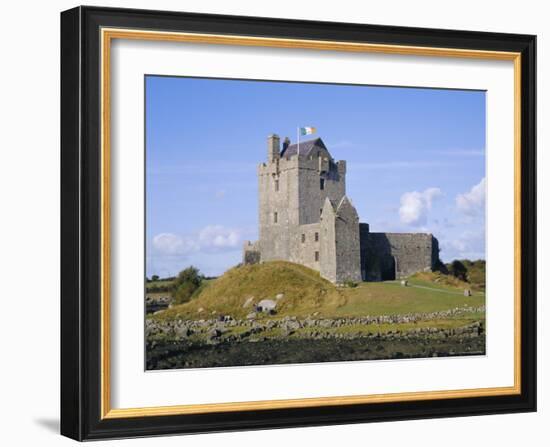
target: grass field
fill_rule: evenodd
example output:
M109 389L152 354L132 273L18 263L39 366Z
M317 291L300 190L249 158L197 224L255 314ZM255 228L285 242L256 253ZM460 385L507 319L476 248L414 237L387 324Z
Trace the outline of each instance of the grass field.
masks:
M386 315L399 315L411 313L425 313L446 310L464 306L477 307L485 304L485 293L478 291L471 296L464 296L464 290L469 285L460 281L443 281L438 274L419 274L409 278L407 287L402 286L400 281L372 282L363 282L354 287L339 287L320 277L319 273L299 265L281 261L276 261L254 265L246 265L231 269L222 276L205 284L199 294L187 303L175 306L153 316L157 319L189 319L210 318L217 315L229 315L235 318L243 318L252 311L252 303L257 303L263 299L274 299L280 293L284 297L277 301L277 313L273 316L258 316L264 318L281 318L287 316L305 317L312 314L325 318Z
M464 306L477 307L483 305L485 300L485 293L475 292L469 297L464 296L462 288L455 288L415 279L409 279L409 286L404 287L397 281L361 283L355 288L342 290L346 303L336 308L334 312L335 316L376 315L390 315L412 313L424 313L445 310Z

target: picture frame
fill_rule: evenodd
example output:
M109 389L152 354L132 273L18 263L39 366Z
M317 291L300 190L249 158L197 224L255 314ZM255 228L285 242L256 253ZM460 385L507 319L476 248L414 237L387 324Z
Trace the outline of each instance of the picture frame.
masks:
M431 29L234 16L92 7L78 7L61 13L61 434L77 440L83 440L322 425L536 411L536 36L527 35ZM513 63L514 130L514 197L502 198L514 205L514 280L512 293L514 301L514 381L513 386L319 397L197 404L166 405L118 408L112 406L112 355L110 337L112 327L110 291L116 278L111 270L111 218L116 212L111 197L111 141L116 130L111 127L111 44L118 40L200 43L205 49L210 45L241 46L264 52L273 48L347 53L505 61Z

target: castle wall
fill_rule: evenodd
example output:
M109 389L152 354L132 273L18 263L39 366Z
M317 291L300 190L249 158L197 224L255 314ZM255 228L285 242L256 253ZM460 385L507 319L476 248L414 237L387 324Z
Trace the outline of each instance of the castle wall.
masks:
M261 251L259 247L259 243L257 242L246 241L243 246L243 264L256 264L261 262Z
M358 282L362 280L360 268L360 238L358 217L355 209L345 196L340 202L335 211L331 202L326 200L321 221L321 257L320 270L321 276L335 283L344 283L348 281Z
M336 239L335 243L336 249L336 283L343 283L347 281L359 282L362 280L360 268L360 244L359 219L356 210L346 197L344 197L336 210L337 216L335 223L335 233Z
M394 279L406 277L420 271L426 271L434 268L439 257L439 248L437 239L431 234L425 233L370 233L367 224L360 224L361 269L363 280L376 281Z
M298 219L298 199L297 184L295 180L298 163L294 160L278 159L274 162L262 164L258 167L259 193L259 247L261 251L263 261L289 259L290 255L290 236L293 227L297 225Z
M320 149L318 157L317 152L311 157L300 156L299 165L300 167L298 181L298 200L301 205L299 208L299 224L304 225L320 222L320 211L324 204L325 198L329 198L334 203L338 203L345 194L345 171L344 164L340 165L333 162L330 156L326 150ZM323 189L321 189L321 179L323 182Z
M320 250L320 242L321 236L319 223L315 223L313 224L297 226L291 234L290 237L290 261L304 265L315 270L319 270Z
M332 282L337 283L336 254L336 228L335 221L336 217L335 212L331 204L327 201L323 209L323 213L320 224L321 239L320 244L320 255L321 257L319 269L321 276Z

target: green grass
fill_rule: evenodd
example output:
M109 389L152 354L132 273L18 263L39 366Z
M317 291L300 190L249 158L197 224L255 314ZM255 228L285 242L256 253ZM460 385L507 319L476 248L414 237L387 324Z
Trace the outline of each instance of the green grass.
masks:
M416 275L409 279L409 287L402 287L399 281L377 282L364 282L353 288L338 288L328 281L320 277L318 272L297 264L281 261L276 261L253 265L246 265L234 268L215 280L208 280L188 303L178 305L157 314L152 318L167 319L178 318L191 319L210 318L219 314L230 315L236 318L243 318L253 310L251 306L244 308L243 303L252 296L254 304L263 299L274 299L277 294L282 293L285 297L278 301L277 313L273 318L281 318L287 315L301 317L317 313L320 318L389 315L441 311L464 306L478 307L485 304L485 296L483 292L476 292L470 297L463 296L464 282L434 282L434 278L428 275Z
M343 295L332 283L320 277L319 273L300 265L281 261L276 261L254 265L245 265L231 269L222 276L208 283L196 298L187 303L176 306L162 313L162 318L205 318L209 316L220 314L232 315L237 318L242 318L252 311L251 305L244 309L243 305L248 298L252 297L255 304L264 299L275 299L276 295L282 293L285 297L278 302L278 316L291 315L301 316L310 314L317 311L330 311L345 303Z
M335 316L378 315L394 315L412 313L425 313L437 311L441 311L466 305L476 307L483 305L485 301L484 294L476 294L470 297L465 297L462 290L418 280L411 280L408 287L402 287L398 281L380 282L363 282L356 289L346 289L346 303L336 309Z

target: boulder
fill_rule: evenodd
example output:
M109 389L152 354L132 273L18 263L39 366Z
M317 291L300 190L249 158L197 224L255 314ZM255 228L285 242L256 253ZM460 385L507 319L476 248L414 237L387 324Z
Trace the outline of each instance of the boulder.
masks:
M277 304L276 301L268 299L262 299L257 305L257 310L262 312L266 312L268 313L276 308Z
M222 335L222 331L218 328L212 328L208 333L208 337L211 338L217 338L221 336Z

